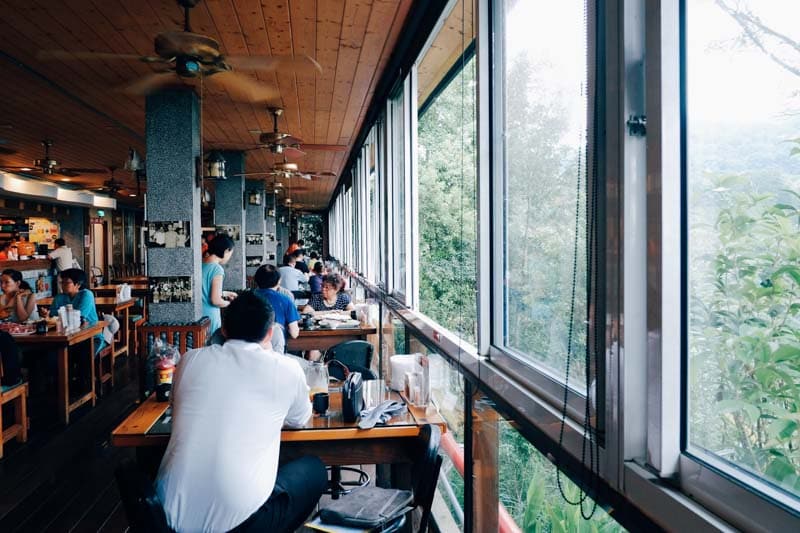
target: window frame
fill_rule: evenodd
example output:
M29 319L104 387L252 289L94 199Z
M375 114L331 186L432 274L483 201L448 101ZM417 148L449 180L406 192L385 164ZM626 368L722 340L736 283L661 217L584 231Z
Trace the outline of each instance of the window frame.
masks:
M663 301L679 292L680 305L665 304L661 329L670 352L662 352L663 362L677 366L661 366L661 368L680 368L674 377L662 372L661 411L668 412L666 404L681 405L678 416L679 432L669 432L664 422L654 435L648 434L648 441L669 453L665 461L676 461L675 470L680 488L721 517L744 529L796 530L800 528L800 498L789 496L753 474L737 468L709 453L688 449L688 282L687 267L689 238L688 233L687 113L686 0L681 0L672 6L662 2L662 8L647 19L650 25L659 24L662 37L660 44L660 57L661 99L653 103L660 123L666 125L656 140L667 154L678 154L678 165L661 164L660 189L667 189L669 183L677 184L679 191L667 190L663 195L662 227L680 228L677 232L672 230L673 238L679 238L679 265L664 263L667 275L660 286ZM662 463L662 475L669 473L669 464ZM659 53L649 47L648 52ZM674 120L678 125L668 123Z
M490 248L492 278L491 283L491 303L492 309L491 342L488 348L488 356L495 365L521 380L526 386L555 406L560 406L564 398L564 381L551 370L536 362L525 358L520 354L503 346L505 322L504 258L505 228L504 218L507 187L505 160L504 125L505 107L503 98L505 85L503 38L504 32L504 6L502 2L492 2L488 13L491 18L488 29L491 33L490 65L492 93L491 104L491 124L490 128L491 142L492 173L491 184L492 194L491 203L492 237ZM568 416L575 420L582 420L586 395L571 383L567 391ZM595 53L592 28L596 19L589 17L586 22L589 26L587 36L589 53ZM603 365L597 365L600 372L604 371ZM594 18L597 11L592 10Z

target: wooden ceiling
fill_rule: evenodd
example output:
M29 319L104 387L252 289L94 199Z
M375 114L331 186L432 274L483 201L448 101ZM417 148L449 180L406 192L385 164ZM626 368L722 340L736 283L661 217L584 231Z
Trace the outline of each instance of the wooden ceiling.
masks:
M134 59L72 60L39 60L36 54L42 50L90 51L153 56L153 39L158 33L183 29L183 11L173 0L0 0L0 19L4 22L0 37L0 166L25 166L44 155L41 139L53 139L51 155L63 167L97 168L121 167L131 146L144 155L145 98L124 93L119 88L153 71L153 66ZM203 0L191 13L192 31L217 39L224 55L309 55L321 65L323 73L312 75L290 72L247 74L278 93L268 104L285 108L278 127L310 144L346 145L347 151L308 150L304 157L289 157L304 171L341 173L375 89L411 7L412 0ZM272 122L264 103L237 103L224 88L203 84L203 148L245 149L254 147L260 131L272 131ZM304 188L293 194L295 202L319 209L326 208L337 178L316 178L294 184ZM247 152L247 172L267 171L277 159L263 148ZM85 174L73 177L71 182L92 189L109 178L108 174ZM136 189L132 174L118 170L114 177L126 186L118 200L130 201L126 193ZM59 182L64 177L56 175L47 177Z

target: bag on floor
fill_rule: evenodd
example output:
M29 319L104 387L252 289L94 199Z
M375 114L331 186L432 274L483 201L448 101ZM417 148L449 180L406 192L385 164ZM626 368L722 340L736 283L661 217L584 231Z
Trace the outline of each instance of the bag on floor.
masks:
M348 495L334 501L320 511L320 518L323 523L358 528L369 529L383 526L391 522L412 509L413 493L407 490L389 489L369 486L355 489Z

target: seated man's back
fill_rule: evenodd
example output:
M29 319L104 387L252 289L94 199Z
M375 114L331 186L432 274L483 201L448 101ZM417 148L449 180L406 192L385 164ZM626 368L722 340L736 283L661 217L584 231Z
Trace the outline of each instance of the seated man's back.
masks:
M277 485L280 434L283 424L299 428L312 416L304 374L298 362L261 347L270 341L266 333L262 343L245 340L235 334L222 345L215 345L187 352L178 366L173 386L173 419L172 434L158 474L156 488L171 527L180 531L227 531L243 523L264 505ZM264 308L262 300L250 292L239 297L256 298L258 305ZM226 320L224 326L229 334L232 320ZM247 312L255 314L254 307Z

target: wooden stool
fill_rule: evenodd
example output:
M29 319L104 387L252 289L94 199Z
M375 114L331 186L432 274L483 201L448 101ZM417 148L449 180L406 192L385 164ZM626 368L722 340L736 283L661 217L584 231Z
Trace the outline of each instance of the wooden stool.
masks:
M27 414L28 382L23 382L12 387L0 389L0 429L2 432L2 439L0 439L0 458L3 458L4 443L14 438L20 442L27 442L27 436L29 424ZM2 406L12 402L14 403L15 411L15 423L5 430L2 430L3 419L2 412Z

